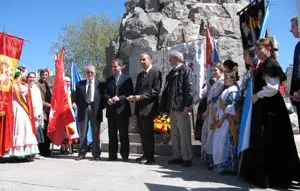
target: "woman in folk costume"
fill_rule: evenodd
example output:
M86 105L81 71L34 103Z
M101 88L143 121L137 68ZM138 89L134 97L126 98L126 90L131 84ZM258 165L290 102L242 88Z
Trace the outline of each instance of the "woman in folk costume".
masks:
M33 106L34 116L36 131L36 135L38 143L44 143L44 135L43 131L44 127L43 106L43 103L40 90L38 86L36 84L36 74L33 72L29 72L27 75L27 82L30 88L31 94L32 102L34 102ZM36 155L35 158L39 159L43 159L43 157L39 155Z
M237 132L238 128L235 118L237 114L237 105L239 101L240 97L240 93L239 88L236 83L238 81L238 77L236 71L226 71L224 75L224 90L220 96L217 102L216 107L217 108L216 113L216 127L217 127L214 133L213 142L213 156L214 170L219 173L232 173L236 172L237 168L237 153L236 153L238 138L238 134Z
M66 127L65 138L63 143L61 146L61 153L64 154L72 153L72 144L77 143L79 138L79 135L77 131L76 122L75 122L68 124ZM65 86L65 90L68 94L68 103L74 117L75 119L75 115L73 109L74 108L76 107L76 104L72 102L71 89L70 91L71 79L67 76L64 77Z
M13 83L13 103L14 123L13 146L5 156L6 157L12 157L25 158L31 160L33 156L39 153L38 144L36 136L35 122L34 117L34 113L32 103L31 92L29 86L22 80L26 80L26 74L27 76L26 68L20 66L17 71L15 75L15 80Z
M207 108L205 113L203 113L203 118L205 118L205 120L203 126L201 138L201 153L202 159L204 159L208 161L208 165L209 169L212 169L213 167L212 155L213 135L216 127L214 126L215 122L216 119L214 114L215 112L215 106L220 94L222 93L224 85L223 72L224 71L223 66L221 62L217 63L212 66L212 75L214 79L215 83L214 84L210 89L208 93L207 102Z
M255 53L253 48L251 49L245 49L244 52L244 56L246 72L244 73L241 84L240 83L240 88L242 97L244 97L244 94L249 84L249 80L250 80L256 67L256 65L254 63L254 59Z
M263 39L259 39L256 43L255 52L258 58L261 62L257 67L254 73L254 87L252 100L253 104L250 137L250 147L247 149L242 162L242 166L243 176L249 181L260 187L274 187L287 188L292 181L299 181L300 177L300 164L293 135L292 129L287 109L282 96L279 91L280 83L286 79L286 77L275 57L275 55L272 41L267 38Z

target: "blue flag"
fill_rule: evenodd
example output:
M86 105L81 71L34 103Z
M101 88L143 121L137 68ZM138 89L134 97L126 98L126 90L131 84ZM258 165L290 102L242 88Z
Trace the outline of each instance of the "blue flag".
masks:
M245 92L245 98L243 106L242 114L241 119L239 136L238 147L238 153L239 153L249 148L250 134L251 127L252 107L252 94L253 96L252 87L253 85L252 78L251 76L247 84L247 88ZM259 38L265 38L267 25L267 21L269 16L270 4L271 0L269 0L267 5L266 7L266 11L263 19ZM258 59L256 57L256 55L254 59Z
M82 79L76 66L73 61L71 64L71 92L75 92L76 90L76 84ZM92 143L92 132L90 122L89 120L87 136L87 141L88 145ZM76 121L77 129L78 132L80 136L81 133L80 130L79 120L78 122L77 114L77 110L75 110Z

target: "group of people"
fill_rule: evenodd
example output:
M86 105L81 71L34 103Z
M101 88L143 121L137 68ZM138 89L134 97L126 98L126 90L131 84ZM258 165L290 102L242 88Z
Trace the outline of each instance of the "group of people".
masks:
M36 83L36 73L32 72L28 73L26 68L20 65L17 69L11 84L12 100L13 124L12 134L6 134L1 139L12 139L13 146L5 152L1 159L32 160L35 158L43 158L43 156L50 156L50 141L47 136L48 114L49 116L51 97L51 91L47 81L49 74L49 70L41 70L40 75L40 79ZM4 116L0 119L3 120Z
M215 63L212 67L212 78L207 85L203 92L202 99L204 103L200 103L198 118L202 127L201 141L202 145L202 158L206 160L208 164L208 168L220 173L236 173L240 176L260 187L273 187L288 188L293 181L300 183L300 164L289 115L283 97L284 92L281 92L282 83L286 80L286 76L277 60L273 43L269 38L264 38L256 41L254 49L248 49L243 52L247 70L240 85L236 83L238 79L237 70L238 64L228 60L223 63ZM241 113L247 87L250 85L249 80L252 80L253 88L252 104L251 121L249 148L237 155L238 136L241 122ZM295 50L294 63L290 95L291 100L297 108L299 118L299 113L300 89L298 68L300 63L299 58L300 51L298 42ZM296 17L291 20L291 31L296 38L299 38L297 18ZM256 55L258 63L253 60Z
M300 164L293 135L290 119L280 89L280 84L286 80L286 76L276 58L272 41L267 38L256 40L254 49L248 49L244 51L244 55L247 71L239 85L238 64L230 60L223 62L214 63L211 68L212 77L208 79L202 94L201 99L204 106L198 116L203 121L201 138L202 148L202 158L208 162L208 168L218 173L239 173L240 176L261 187L288 187L292 181L300 181ZM101 155L99 131L103 116L103 109L106 108L106 116L108 120L109 150L109 161L118 160L118 138L121 144L120 153L123 161L128 161L129 153L129 137L128 132L129 118L132 114L130 102L134 103L134 113L137 117L137 125L140 133L143 151L143 155L135 160L146 165L155 163L154 135L153 120L160 113L168 113L171 123L171 137L173 152L173 157L167 164L188 167L192 166L193 152L191 140L191 123L190 118L193 101L193 88L192 71L184 62L184 56L180 51L170 50L169 55L169 63L172 68L166 77L165 84L160 98L162 86L162 73L152 65L152 58L150 54L144 53L140 55L140 63L142 70L137 76L135 87L130 76L122 73L123 63L121 59L115 59L110 63L112 75L107 78L105 82L101 82L95 78L96 71L94 66L87 66L85 71L86 79L76 83L76 91L72 93L72 107L77 110L80 131L78 153L76 160L84 160L88 150L87 137L88 127L91 126L93 142L91 146L93 159L99 161ZM40 80L35 84L35 73L27 73L25 67L19 67L13 82L13 102L14 122L13 147L2 157L26 157L30 159L39 157L39 153L43 156L50 156L50 140L46 137L51 98L51 91L47 81L50 72L44 69L40 73ZM250 140L250 146L241 155L237 155L238 135L240 126L242 106L249 80L253 80L253 89ZM294 65L294 70L292 78L291 99L296 106L299 115L300 86L299 81L299 62L300 47L298 42L295 50ZM291 19L292 27L291 31L295 37L299 38L297 19ZM258 64L253 60L255 54L258 60ZM66 84L70 82L70 78L65 78Z

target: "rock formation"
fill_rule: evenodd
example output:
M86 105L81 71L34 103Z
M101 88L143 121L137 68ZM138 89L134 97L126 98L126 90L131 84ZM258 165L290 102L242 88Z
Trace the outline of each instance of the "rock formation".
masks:
M232 59L240 64L240 71L244 70L243 53L241 41L241 37L239 27L239 18L237 14L246 4L241 0L129 0L125 3L126 11L121 22L119 37L116 41L112 42L110 47L107 48L107 60L108 64L113 57L118 56L122 58L129 66L125 72L129 73L129 69L133 63L130 63L130 57L134 54L146 51L147 52L158 51L165 47L184 42L205 38L205 27L208 22L210 24L211 34L216 41L218 51L222 60L228 59Z

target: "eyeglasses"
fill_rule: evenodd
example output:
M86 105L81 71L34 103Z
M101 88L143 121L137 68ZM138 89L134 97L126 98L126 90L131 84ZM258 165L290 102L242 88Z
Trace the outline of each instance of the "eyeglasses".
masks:
M94 74L94 72L90 71L85 72L88 74Z

